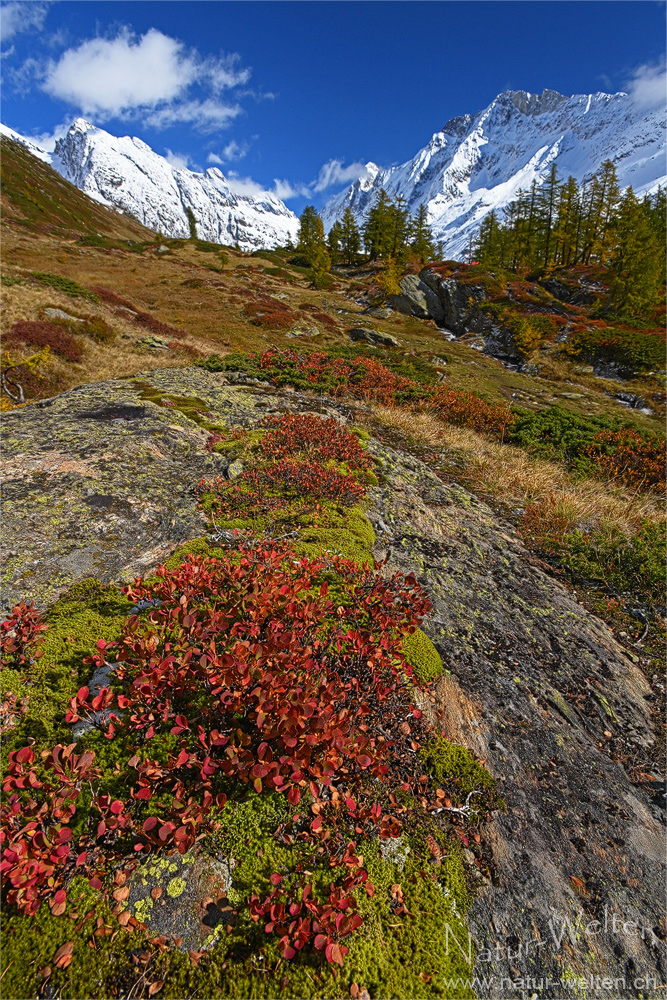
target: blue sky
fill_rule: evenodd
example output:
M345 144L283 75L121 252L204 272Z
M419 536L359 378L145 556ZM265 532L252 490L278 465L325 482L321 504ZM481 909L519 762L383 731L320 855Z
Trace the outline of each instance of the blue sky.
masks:
M26 136L60 135L75 116L82 115L114 134L135 134L175 163L200 170L216 164L241 187L273 189L298 213L307 201L319 205L360 173L368 159L385 166L409 159L453 116L480 111L503 89L554 89L566 94L630 89L647 103L664 99L665 55L665 3L652 0L492 2L282 2L203 0L120 2L115 0L40 2L2 2L2 121Z

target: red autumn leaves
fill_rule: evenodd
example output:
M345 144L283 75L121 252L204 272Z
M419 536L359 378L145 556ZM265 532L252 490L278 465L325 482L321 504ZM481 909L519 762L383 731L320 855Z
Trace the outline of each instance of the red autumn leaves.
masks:
M341 885L332 882L324 900L303 884L277 886L268 898L252 900L257 919L273 909L270 933L280 933L285 958L307 944L322 950L330 961L341 962L346 949L339 941L360 924L351 888L367 885L367 875L355 853L356 837L400 835L401 824L378 803L374 779L389 780L395 745L391 719L407 670L400 648L401 638L415 627L430 605L412 577L381 581L376 574L338 558L331 563L348 596L343 605L330 601L322 563L296 558L289 546L247 545L225 559L191 558L171 572L162 566L151 585L139 581L125 590L132 600L161 600L146 616L129 617L115 646L100 640L93 663L103 666L113 650L124 694L105 689L93 698L86 686L72 699L67 721L88 717L111 739L137 749L127 762L127 793L122 800L105 792L91 752L76 755L74 744L42 754L41 763L30 747L11 754L2 810L2 872L10 886L8 900L28 914L47 901L56 915L65 911L67 884L80 872L101 890L104 864L163 849L186 852L202 834L212 831L227 794L280 792L296 810L306 792L312 807L294 815L284 832L286 842L312 844L324 863L344 853L350 873ZM367 720L385 714L382 733ZM81 803L86 813L82 828L77 811Z

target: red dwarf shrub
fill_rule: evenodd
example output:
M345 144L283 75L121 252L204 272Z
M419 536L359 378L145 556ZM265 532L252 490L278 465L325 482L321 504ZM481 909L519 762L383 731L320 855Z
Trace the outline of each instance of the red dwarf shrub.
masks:
M204 505L207 498L212 513L226 517L235 517L242 513L246 516L255 516L282 509L293 501L306 500L316 501L329 500L352 505L365 495L365 487L350 476L346 476L315 461L302 462L287 458L262 468L246 471L232 483L220 475L211 480L202 479L196 487L199 503Z
M666 486L664 441L655 435L646 438L636 430L629 428L623 428L619 430L604 430L597 433L590 444L585 447L584 452L594 460L597 473L610 478L614 478L631 487L654 488L664 491Z
M110 305L114 305L133 312L132 320L157 335L179 339L185 336L184 332L168 324L161 322L148 313L137 309L132 303L113 292L102 287L96 287L92 290L101 300Z
M83 357L83 347L74 337L57 324L44 321L17 321L3 338L5 347L12 347L20 344L38 347L48 347L56 354L68 361L76 363L81 361Z
M285 328L292 325L297 317L291 308L281 300L272 298L268 296L261 296L256 301L246 302L244 311L253 324L267 328Z
M361 446L357 437L343 428L335 418L323 419L314 415L294 415L288 414L278 417L270 417L265 419L262 426L270 428L270 432L261 443L261 450L268 458L279 459L299 453L325 461L331 459L346 463L351 469L368 470L372 468L372 459Z
M312 318L330 330L338 330L338 325L333 317L326 313L321 311L315 311Z
M152 583L138 580L124 591L133 602L154 602L147 616L126 618L118 643L99 642L91 663L100 668L115 651L115 674L123 694L104 689L94 698L84 686L72 700L67 722L86 718L121 748L130 748L125 798L117 799L101 790L92 751L76 756L74 744L43 753L40 766L31 747L11 753L2 806L2 872L9 887L8 901L30 914L46 899L55 915L64 912L69 880L79 872L100 889L104 865L122 866L161 849L187 851L202 834L216 830L216 815L234 789L252 786L253 794L283 793L295 809L306 793L312 806L295 813L280 833L286 843L312 844L313 854L333 875L326 893L315 892L307 870L286 878L274 873L270 895L249 900L252 919L267 919L266 932L279 934L286 959L309 942L332 962L342 963L346 948L339 941L360 925L356 902L349 891L362 885L369 896L374 890L355 850L357 837L399 837L402 823L391 813L397 800L389 795L387 812L377 802L379 786L389 783L410 790L406 775L427 732L419 712L411 707L404 677L412 672L401 651L401 639L412 631L431 606L413 577L396 576L383 581L375 573L336 558L327 563L298 559L287 545L255 545L221 559L193 557L172 571L161 565ZM332 604L322 572L334 570L348 594L344 604ZM424 794L423 777L414 785ZM335 877L342 866L349 874Z
M515 418L509 406L502 404L489 404L476 395L442 387L434 390L427 404L427 408L433 411L445 421L456 425L469 427L477 431L502 437Z
M41 612L32 605L22 601L14 606L10 616L0 626L0 644L1 658L0 663L2 667L23 668L42 656L40 646L44 638L43 634L48 626L43 622Z

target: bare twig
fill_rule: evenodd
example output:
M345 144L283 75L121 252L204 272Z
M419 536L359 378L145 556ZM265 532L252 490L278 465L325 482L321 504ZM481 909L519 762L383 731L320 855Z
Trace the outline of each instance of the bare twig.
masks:
M477 794L481 794L481 790L474 790L469 793L463 806L457 807L448 807L444 806L433 810L433 814L438 814L443 811L447 811L451 813L469 816L470 812L470 800L473 795Z

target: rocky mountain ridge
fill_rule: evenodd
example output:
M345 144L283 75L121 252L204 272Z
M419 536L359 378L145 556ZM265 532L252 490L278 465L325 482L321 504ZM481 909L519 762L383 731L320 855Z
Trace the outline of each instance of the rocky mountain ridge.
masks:
M243 250L270 249L295 239L299 221L280 199L268 192L257 196L235 192L218 167L209 168L202 174L183 168L176 168L137 137L116 137L81 118L76 118L64 137L57 141L53 154L46 153L33 143L2 125L2 133L21 142L30 152L49 163L64 177L95 200L131 215L148 228L176 238L188 237L190 233L188 210L194 214L198 238L224 245L237 245Z
M501 210L534 180L542 184L555 162L561 177L574 176L580 183L593 175L607 158L616 164L621 187L632 185L637 194L653 190L666 183L664 111L639 109L627 93L565 96L547 89L540 95L508 90L500 94L480 113L452 118L413 158L400 165L384 169L371 162L366 165L365 175L327 202L321 213L327 231L349 206L359 224L382 187L392 198L403 197L411 213L425 203L435 237L444 243L445 257L460 257L486 214L493 209Z

